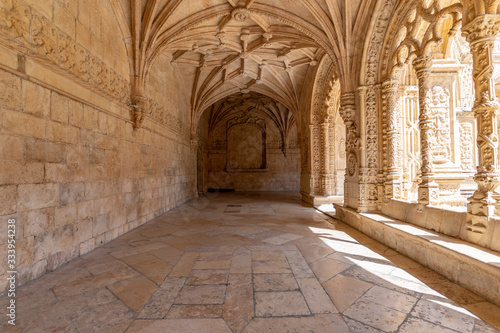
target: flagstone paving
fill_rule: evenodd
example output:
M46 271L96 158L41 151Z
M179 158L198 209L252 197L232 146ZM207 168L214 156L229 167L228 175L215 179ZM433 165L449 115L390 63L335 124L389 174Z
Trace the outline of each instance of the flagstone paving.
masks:
M230 194L211 194L186 204L59 268L20 288L17 297L17 325L13 327L2 321L0 331L13 332L215 332L357 332L500 332L500 308L469 291L338 221L332 219L301 203L299 195L288 193L234 193ZM0 299L1 308L6 309L7 301L5 296Z

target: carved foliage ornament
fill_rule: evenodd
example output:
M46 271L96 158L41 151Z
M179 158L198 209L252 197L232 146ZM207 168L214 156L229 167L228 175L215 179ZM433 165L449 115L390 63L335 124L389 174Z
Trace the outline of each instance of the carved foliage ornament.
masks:
M431 92L432 95L431 100L432 101L431 108L431 116L433 120L431 125L434 134L432 150L435 163L441 162L443 163L449 161L451 158L451 144L449 99L450 95L448 89L440 86L433 86Z
M145 113L152 119L162 125L185 137L189 135L189 127L179 118L170 112L167 108L160 106L160 104L152 99L148 99L147 106L147 110ZM132 110L132 114L134 114L134 110Z
M462 17L462 3L456 3L444 8L439 7L441 6L440 1L432 1L427 7L423 1L414 1L415 6L409 10L404 18L404 21L395 35L395 50L392 57L391 78L397 78L404 63L415 58L431 54L434 48L438 46L443 42L445 34L454 35L460 26ZM451 16L453 22L444 30L443 21ZM424 21L426 25L425 33L421 31Z
M133 124L135 129L139 128L142 124L145 115L148 109L148 101L146 97L139 95L132 95L131 97L132 117Z
M72 38L59 29L48 19L20 1L13 1L10 9L0 13L0 30L2 34L13 41L17 48L31 51L31 55L58 69L62 68L70 75L78 77L85 85L97 88L100 92L110 96L122 102L126 102L129 97L130 87L129 82L100 60L96 58L86 49L79 44Z
M473 124L469 122L465 122L460 124L460 145L461 165L462 170L474 170L473 157Z
M496 36L500 31L500 20L499 15L490 15L486 14L477 17L471 22L462 28L462 34L470 44L480 38L490 36Z

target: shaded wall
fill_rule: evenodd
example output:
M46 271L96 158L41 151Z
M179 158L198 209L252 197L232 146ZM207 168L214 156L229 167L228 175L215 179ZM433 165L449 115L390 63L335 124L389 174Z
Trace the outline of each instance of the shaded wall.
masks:
M249 124L250 119L238 124L232 124L234 117L220 123L211 131L202 130L207 127L208 117L202 117L200 121L199 140L205 144L199 145L198 179L204 182L203 186L198 185L205 190L210 189L227 189L239 191L298 191L300 179L300 149L298 144L296 127L291 130L289 137L285 156L282 147L282 141L279 130L267 116L259 112L250 114L250 118L258 118L262 125Z
M169 109L169 115L146 118L142 129L133 131L128 103L129 93L129 58L109 1L76 1L66 1L66 8L57 2L27 1L3 1L0 5L0 166L0 221L15 218L16 222L18 286L68 261L93 249L146 222L195 196L195 159L189 140L189 126L183 123L181 103L176 103L174 109L166 107L162 99L157 102L157 114ZM6 258L6 223L0 223L0 257ZM0 292L6 291L5 271L0 273ZM161 121L168 118L168 125Z

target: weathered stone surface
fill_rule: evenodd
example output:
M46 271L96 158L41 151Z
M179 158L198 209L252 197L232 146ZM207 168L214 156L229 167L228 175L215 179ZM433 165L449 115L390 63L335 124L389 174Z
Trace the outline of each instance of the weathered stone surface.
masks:
M175 301L175 304L223 304L225 299L226 285L209 285L191 286L185 285L179 294L179 295Z
M37 209L49 207L58 206L59 202L59 186L56 184L38 184L36 185L20 185L18 188L18 207L22 209Z
M64 145L50 142L35 140L28 140L26 147L26 161L29 162L59 163L63 162L66 157L66 148Z
M254 304L252 282L252 276L249 274L231 274L229 277L228 286L226 292L226 297L224 305L223 316L224 319L230 328L235 332L241 332L244 328L254 316Z
M500 250L496 186L500 183L497 86L499 7L487 1L437 1L430 10L419 1L374 0L352 1L192 1L157 5L152 1L39 0L8 1L0 3L0 215L17 220L19 286L103 244L93 255L109 259L87 269L95 276L79 285L51 285L57 297L86 294L121 280L136 279L160 286L166 277L187 279L179 300L204 303L189 288L205 291L229 319L231 329L243 331L249 311L240 320L226 312L224 296L249 299L248 275L259 296L258 312L273 315L286 312L280 304L262 311L264 293L286 293L304 298L310 314L334 312L320 283L343 314L352 315L351 327L391 330L418 329L489 330L462 310L456 322L447 322L450 312L440 313L445 295L477 312L494 312L481 297L447 285L443 278L411 263L411 275L391 247L499 304L498 256L489 250ZM43 325L18 326L20 330L85 331L127 328L135 314L115 302L110 308L117 318L106 324L106 315L72 317L67 310L50 322L52 307L32 316ZM277 199L261 192L235 193L233 202L219 192L206 193L208 189L300 191L303 200L321 207L385 244L381 245L317 212L299 206L300 198L285 192ZM206 195L176 210L155 229L145 224L202 193ZM199 304L178 304L177 315L185 316ZM374 320L375 306L387 308L387 320ZM109 243L136 228L143 233ZM243 297L231 289L230 280L241 285ZM0 293L7 289L5 273L0 273ZM65 310L61 298L55 308ZM0 243L5 243L7 233L2 232ZM141 302L129 301L136 309Z
M150 298L151 296L157 288L155 284L145 277L141 276L136 278L131 279L117 282L108 286L109 290L114 294L126 305L132 310L136 312L140 311Z
M284 292L255 292L255 312L257 317L268 317L272 316L276 317L289 316L300 316L309 315L310 313L302 293L295 291L288 291Z
M208 204L202 218L179 221L179 210L160 216L152 223L146 224L67 264L19 288L19 328L35 332L38 326L85 331L105 331L156 328L163 329L164 320L183 320L169 323L169 333L179 323L181 329L198 328L201 319L220 319L225 326L210 326L212 322L206 322L200 330L215 329L219 332L228 329L233 332L280 331L348 332L347 326L353 331L376 333L400 330L432 330L494 333L498 330L477 318L484 318L493 325L497 325L497 307L474 294L434 275L418 264L395 255L374 259L369 250L375 248L374 241L368 238L361 238L352 256L344 251L344 257L357 260L351 261L353 268L339 273L322 285L316 277L300 277L308 266L300 251L294 246L265 245L244 247L226 246L185 246L187 252L163 244L163 240L191 243L182 236L173 236L172 232L182 232L184 225L189 234L198 228L203 232L208 220L215 216L217 225L211 232L221 228L221 237L229 232L224 222L231 223L233 235L241 235L254 220L250 218L245 219L246 223L235 224L232 216L213 214L216 208L237 200L254 200L244 195L223 195L221 202L214 201ZM32 279L47 269L53 269L72 256L65 248L71 247L84 253L102 237L92 238L92 219L85 219L57 229L46 225L56 207L27 212L44 212L48 216L43 225L33 226L19 218L19 224L23 226L22 239L18 240L19 279ZM249 265L253 256L261 262L280 263L285 259L291 265L303 268L285 273L231 273L229 269L193 269L195 262L212 263L231 261L243 254L247 255ZM293 200L277 202L278 194L260 194L273 199L274 204L285 208L269 229L290 223L291 216L314 211L310 208L296 205ZM339 222L336 226L325 224L321 227L322 238L325 234L337 235L336 246L348 248L357 233ZM165 276L183 255L178 272L187 275L182 277ZM435 288L446 294L449 298L417 282L417 278L428 279ZM453 298L467 305L467 310L453 302ZM337 265L331 259L323 264ZM38 264L24 268L30 261ZM54 229L50 232L38 233L48 228ZM387 272L394 275L389 281L383 280L391 276ZM6 297L0 297L0 306ZM360 246L367 246L362 252Z

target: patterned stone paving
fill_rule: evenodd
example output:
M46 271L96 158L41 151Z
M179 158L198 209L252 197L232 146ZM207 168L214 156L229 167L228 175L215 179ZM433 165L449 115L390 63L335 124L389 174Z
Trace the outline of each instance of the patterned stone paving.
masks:
M287 193L237 193L233 194L213 194L182 206L20 288L18 294L18 324L14 327L0 326L5 332L245 332L500 332L493 326L500 327L500 311L498 307L345 225L301 204L299 196ZM0 299L1 307L6 308L6 297Z

